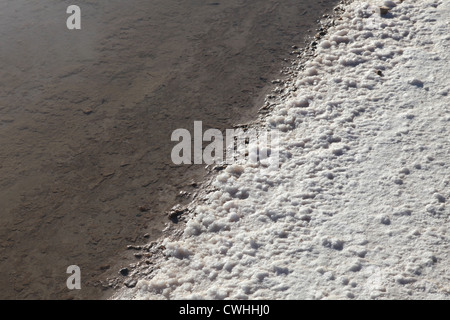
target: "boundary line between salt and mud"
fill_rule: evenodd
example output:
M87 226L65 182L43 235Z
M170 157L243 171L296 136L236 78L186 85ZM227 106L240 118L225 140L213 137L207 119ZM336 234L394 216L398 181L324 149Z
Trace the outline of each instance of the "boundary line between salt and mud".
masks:
M163 241L168 239L174 241L180 240L184 232L186 221L194 217L196 207L206 202L210 193L217 191L212 185L217 175L227 167L219 165L215 166L207 166L208 173L199 190L194 194L190 203L185 206L176 205L167 213L168 219L168 224L160 238L147 244L139 245L128 245L126 249L135 251L134 256L142 258L139 262L134 263L130 261L129 265L117 270L119 276L107 279L101 284L106 288L114 289L114 292L109 299L120 299L121 290L135 287L138 280L145 278L150 280L159 268L159 262L165 260ZM335 25L335 21L341 19L347 8L354 0L341 0L330 12L325 14L318 21L315 37L308 36L304 37L307 46L303 48L293 45L291 55L297 55L292 61L291 66L283 68L281 72L286 75L285 79L273 79L271 84L277 84L276 88L266 95L263 106L259 109L255 119L247 123L234 125L234 128L252 128L259 129L264 128L264 121L272 112L275 106L282 104L295 91L293 84L299 73L303 71L307 62L315 58L318 41L328 34L329 29ZM174 216L178 220L176 224L171 221Z

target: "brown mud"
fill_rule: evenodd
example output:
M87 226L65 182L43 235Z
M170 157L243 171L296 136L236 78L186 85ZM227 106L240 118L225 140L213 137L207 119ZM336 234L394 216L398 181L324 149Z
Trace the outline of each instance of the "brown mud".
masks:
M206 174L203 166L176 166L171 163L170 152L174 144L170 140L171 133L179 127L193 131L193 121L203 121L204 128L229 129L233 124L254 118L266 93L273 87L270 83L289 62L291 45L304 45L305 36L312 35L317 20L338 1L269 0L210 2L189 0L183 1L114 0L101 3L97 1L78 1L82 15L82 31L69 31L65 26L67 4L48 0L36 2L6 0L0 4L0 299L93 299L107 297L110 293L103 285L106 278L117 274L119 266L132 259L126 245L159 239L168 221L165 212L175 204L188 203ZM68 265L79 265L82 273L82 291L69 291L66 287Z

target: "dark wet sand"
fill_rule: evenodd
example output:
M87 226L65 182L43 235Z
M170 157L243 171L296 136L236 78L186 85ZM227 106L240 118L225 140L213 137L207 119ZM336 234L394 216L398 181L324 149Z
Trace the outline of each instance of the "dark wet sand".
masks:
M174 144L170 140L171 132L179 127L192 130L194 121L203 121L205 128L230 128L232 124L254 118L271 80L277 78L292 45L303 45L305 35L314 33L315 21L338 1L266 0L213 2L192 0L181 1L153 0L76 1L82 12L82 31L68 31L65 26L67 4L48 0L33 2L22 0L8 0L0 2L0 299L96 299L109 295L100 282L117 273L117 265L131 263L125 249L128 244L141 243L158 238L168 220L164 212L175 204L190 201L176 196L181 191L194 192L193 182L200 184L205 174L204 166L176 166L171 163L170 152ZM74 264L80 266L82 273L82 291L69 291L66 287L66 267ZM150 209L141 213L140 205Z

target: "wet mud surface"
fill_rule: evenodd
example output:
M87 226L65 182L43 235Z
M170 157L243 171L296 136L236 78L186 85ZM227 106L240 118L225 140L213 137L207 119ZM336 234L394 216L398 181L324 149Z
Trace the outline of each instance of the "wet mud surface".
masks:
M110 293L102 284L106 278L117 274L119 265L130 262L126 245L158 239L169 220L165 212L176 204L189 202L190 196L180 196L180 191L190 195L199 188L206 173L203 166L177 166L171 163L170 153L174 144L169 138L175 129L185 128L193 132L193 121L203 121L203 127L223 129L255 117L261 100L284 65L289 64L291 45L302 45L306 35L313 35L316 20L338 1L267 0L212 2L190 0L186 1L78 1L82 17L82 30L70 32L66 27L66 3L44 0L35 3L5 0L0 5L0 299L94 299L107 297ZM66 267L77 264L81 269L82 290L69 291L66 286Z

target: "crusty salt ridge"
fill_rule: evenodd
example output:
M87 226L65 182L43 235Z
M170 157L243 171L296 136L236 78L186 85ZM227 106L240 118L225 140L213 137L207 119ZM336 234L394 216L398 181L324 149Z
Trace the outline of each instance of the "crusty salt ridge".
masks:
M150 279L141 279L135 288L122 290L115 298L126 299L349 299L448 299L450 290L449 258L450 146L448 129L450 124L450 69L448 49L450 45L450 2L440 0L407 0L402 3L390 1L356 1L349 5L343 17L318 44L317 55L297 77L295 94L284 104L277 106L267 121L268 125L281 130L280 170L274 171L262 166L234 165L218 176L215 185L218 191L212 193L206 205L197 208L180 241L164 243L168 257ZM382 18L376 9L383 5L390 7L390 14Z

